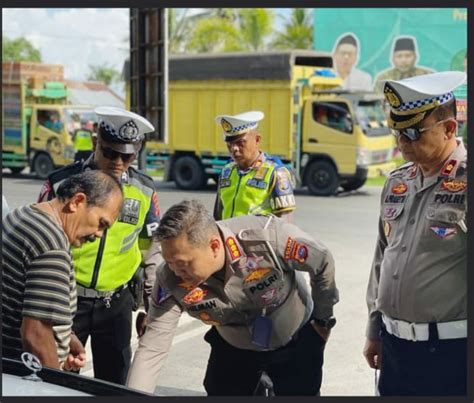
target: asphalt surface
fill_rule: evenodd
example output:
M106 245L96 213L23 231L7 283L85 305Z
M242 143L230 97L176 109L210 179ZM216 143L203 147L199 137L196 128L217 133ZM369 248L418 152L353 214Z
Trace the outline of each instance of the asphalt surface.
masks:
M367 312L365 301L365 294L376 238L380 187L363 187L357 191L342 193L332 197L315 197L302 190L296 192L297 209L295 213L294 223L323 242L333 253L336 264L336 280L340 293L340 301L335 307L337 322L326 347L323 380L321 396L372 396L374 389L374 373L367 365L362 355ZM205 395L202 384L209 352L208 346L202 337L208 327L184 314L182 318L170 353L157 385L156 393L167 395ZM10 207L16 207L36 200L42 181L23 175L9 175L4 172L2 182L3 187L2 192L6 197ZM197 192L180 191L172 184L157 182L159 202L163 213L171 205L184 199L200 199L212 211L215 195L216 186L209 185L207 189ZM89 361L83 374L93 376L92 365ZM133 335L133 342L136 349L136 336Z

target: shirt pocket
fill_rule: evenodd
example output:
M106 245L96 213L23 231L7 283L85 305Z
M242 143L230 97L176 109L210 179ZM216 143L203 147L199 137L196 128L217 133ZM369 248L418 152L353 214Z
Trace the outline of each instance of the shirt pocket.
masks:
M442 240L446 240L454 238L458 234L467 232L467 228L465 220L465 213L464 209L451 206L444 206L441 208L431 207L427 209L426 216L428 228L426 229L430 236L434 236Z

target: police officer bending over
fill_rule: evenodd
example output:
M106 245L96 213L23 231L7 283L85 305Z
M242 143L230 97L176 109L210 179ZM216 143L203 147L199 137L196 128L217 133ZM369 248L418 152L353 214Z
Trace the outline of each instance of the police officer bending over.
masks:
M58 186L65 178L88 169L98 169L110 173L119 178L123 186L124 198L123 206L117 221L106 231L101 239L72 249L73 262L77 283L78 305L77 313L74 319L73 330L84 345L90 335L95 377L124 385L131 360L131 348L132 310L136 305L129 283L141 264L146 268L145 292L149 294L154 282L154 274L160 259L158 243L152 244L151 235L158 225L160 213L154 182L151 178L134 169L131 165L141 146L145 133L153 131L154 127L145 119L137 114L113 107L100 107L95 110L99 118L98 136L93 138L94 144L94 153L85 161L78 162L53 172L44 185L38 201L52 199ZM142 251L147 255L142 261Z
M364 354L370 366L381 370L378 388L381 395L466 395L467 319L466 245L467 237L466 215L467 209L467 153L462 142L456 139L457 129L455 100L452 90L464 82L467 75L461 72L442 72L396 81L386 81L383 92L390 105L389 125L393 130L403 157L409 162L391 173L382 192L378 240L367 292L369 319Z
M180 315L184 311L212 327L204 337L212 348L203 385L209 395L253 395L263 369L273 380L275 395L317 395L321 384L324 347L334 323L333 306L339 299L335 283L333 258L327 248L297 227L274 216L244 216L216 222L201 203L193 200L175 204L164 215L155 236L160 240L165 264L159 267L151 299L146 331L139 341L127 382L129 387L153 392L162 366L169 350ZM310 290L302 272L308 272L311 280Z
M266 154L259 149L261 134L257 129L259 121L263 119L264 115L261 111L251 111L234 116L222 115L216 117L216 123L220 124L224 130L224 138L233 161L224 166L218 182L218 189L214 209L214 218L217 220L249 214L268 214L272 213L278 216L286 215L287 220L296 207L293 192L293 179L289 171L278 158Z

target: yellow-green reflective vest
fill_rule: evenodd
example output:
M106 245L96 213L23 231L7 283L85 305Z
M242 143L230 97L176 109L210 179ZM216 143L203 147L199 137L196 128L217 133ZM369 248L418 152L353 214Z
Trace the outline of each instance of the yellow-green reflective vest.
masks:
M270 201L273 177L273 172L277 166L270 160L264 160L258 169L251 169L245 173L239 173L237 166L233 162L225 166L221 174L219 187L221 203L223 208L222 215L222 219L250 214L270 214L273 210Z
M72 247L73 262L77 281L81 286L93 288L99 291L109 291L115 289L128 282L132 277L141 262L142 258L137 238L142 230L147 213L150 207L153 194L153 189L143 184L138 178L130 177L128 183L123 184L124 198L124 203L118 219L107 231L103 237L92 242L86 242L80 247Z
M92 134L90 131L86 130L78 130L75 135L74 142L74 147L76 151L93 151Z

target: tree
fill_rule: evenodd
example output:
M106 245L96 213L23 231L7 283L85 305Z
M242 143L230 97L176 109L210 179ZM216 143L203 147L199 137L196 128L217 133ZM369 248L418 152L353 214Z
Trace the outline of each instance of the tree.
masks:
M257 51L266 48L265 39L271 34L274 20L274 15L272 10L261 8L252 8L250 9L243 9L239 11L238 18L239 26L244 45L247 50Z
M20 61L41 62L41 54L39 50L33 46L33 44L24 37L17 38L12 40L4 36L3 41L3 51L2 53L3 61Z
M195 26L191 33L191 37L186 47L187 50L198 52L223 52L245 50L253 50L251 51L263 50L266 46L266 39L271 34L274 15L272 11L267 9L230 9L218 8L212 10L208 16L203 16L197 21Z
M187 45L187 50L194 51L199 53L208 52L225 52L242 50L242 46L240 42L239 32L235 26L229 20L216 17L210 17L199 20L191 34L191 38Z
M283 31L276 33L275 39L272 43L272 47L280 49L311 49L313 46L313 24L309 9L296 8L293 9L290 17L284 25Z
M115 82L119 81L121 77L120 72L107 64L101 65L89 65L90 72L87 80L97 81L101 81L108 85Z

